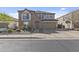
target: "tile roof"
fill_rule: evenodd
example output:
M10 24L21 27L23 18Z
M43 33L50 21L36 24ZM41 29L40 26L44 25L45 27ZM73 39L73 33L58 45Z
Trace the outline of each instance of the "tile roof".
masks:
M43 11L37 11L25 9L23 10L18 10L18 12L22 12L26 10L30 12L41 13L45 13L52 14L56 14L54 13Z

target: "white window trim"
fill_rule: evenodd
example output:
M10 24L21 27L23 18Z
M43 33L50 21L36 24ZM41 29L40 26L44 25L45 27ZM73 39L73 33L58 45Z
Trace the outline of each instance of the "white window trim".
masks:
M26 19L30 21L31 19L31 14L29 12L29 19ZM23 13L22 15L21 13L21 18L23 22L23 16L25 13ZM26 14L27 14L28 13L26 13Z

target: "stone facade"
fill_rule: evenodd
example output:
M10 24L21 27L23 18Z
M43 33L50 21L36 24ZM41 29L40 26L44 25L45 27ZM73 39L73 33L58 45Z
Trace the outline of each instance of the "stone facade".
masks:
M51 13L42 11L34 11L26 9L22 10L20 10L18 11L19 17L19 28L22 29L25 23L27 25L28 23L28 25L31 29L32 31L33 29L40 32L46 30L46 29L51 29L52 31L56 29L57 27L57 20L55 20L55 13ZM50 31L51 30L49 30L49 31Z
M58 21L58 24L61 24L65 26L65 29L74 29L79 28L79 24L78 26L79 22L79 10L78 10L71 12L65 15L58 18L57 17Z

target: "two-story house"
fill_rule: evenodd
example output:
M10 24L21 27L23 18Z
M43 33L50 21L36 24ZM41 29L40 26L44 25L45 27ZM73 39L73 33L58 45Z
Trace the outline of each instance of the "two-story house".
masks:
M51 32L56 30L57 26L57 20L55 18L55 13L53 13L42 11L36 11L25 9L24 10L20 10L18 11L19 17L19 28L22 29L24 25L28 25L31 29L31 30L35 30L37 32Z

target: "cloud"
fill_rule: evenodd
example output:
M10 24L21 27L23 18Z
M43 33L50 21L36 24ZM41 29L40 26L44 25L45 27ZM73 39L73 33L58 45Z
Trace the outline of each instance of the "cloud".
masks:
M66 10L68 8L62 8L59 10Z
M18 19L18 13L9 13L7 14L13 17Z
M55 18L57 18L65 14L67 14L63 12L63 13L59 11L47 11L50 12L55 13Z
M56 13L55 18L57 18L63 15L64 14L57 14Z

